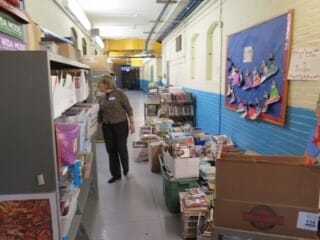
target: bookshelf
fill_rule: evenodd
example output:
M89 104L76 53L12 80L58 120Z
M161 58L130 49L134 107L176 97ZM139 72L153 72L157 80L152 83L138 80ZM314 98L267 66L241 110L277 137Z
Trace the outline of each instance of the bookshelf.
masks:
M62 239L61 229L59 179L59 170L57 156L57 149L54 126L55 116L51 76L53 71L62 70L89 70L88 66L45 51L2 51L0 55L0 65L1 77L0 100L1 118L0 122L1 140L0 153L1 157L0 180L0 202L4 200L3 196L10 195L13 200L17 196L23 196L27 199L32 195L46 199L49 194L51 198L51 217L54 240ZM67 231L70 240L75 239L76 234L81 225L81 219L84 207L90 190L97 191L97 183L94 140L92 141L93 163L90 177L81 184L79 196L76 202L76 212ZM66 110L72 106L71 102L65 109Z
M194 98L192 94L191 93L183 92L178 92L176 93L161 93L161 104L160 108L163 113L169 118L176 122L179 122L183 124L186 123L192 124L190 125L195 126L195 115Z

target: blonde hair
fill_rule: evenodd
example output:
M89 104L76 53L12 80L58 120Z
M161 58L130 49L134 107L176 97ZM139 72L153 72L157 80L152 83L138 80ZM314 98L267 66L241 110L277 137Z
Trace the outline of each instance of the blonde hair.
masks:
M108 75L104 75L100 77L99 80L98 85L102 84L107 85L105 86L109 89L114 89L115 87L115 81L113 77Z

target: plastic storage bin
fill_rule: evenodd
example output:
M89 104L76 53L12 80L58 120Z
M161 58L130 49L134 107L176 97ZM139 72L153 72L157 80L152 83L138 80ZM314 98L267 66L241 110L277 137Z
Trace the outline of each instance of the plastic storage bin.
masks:
M188 211L190 212L185 212L181 213L181 217L182 237L185 239L193 239L206 240L206 238L201 238L200 233L198 236L197 231L197 227L199 220L204 222L205 216L198 211Z
M167 207L170 212L179 212L180 210L179 192L185 192L185 189L198 187L197 178L183 179L170 179L168 175L165 170L161 166L161 171L163 178L163 193L165 202Z

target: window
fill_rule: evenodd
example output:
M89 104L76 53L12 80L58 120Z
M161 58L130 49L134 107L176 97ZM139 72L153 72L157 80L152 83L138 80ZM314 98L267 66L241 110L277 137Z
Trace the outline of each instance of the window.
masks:
M216 51L214 51L218 49L218 45L217 40L218 40L217 31L217 23L213 23L210 27L207 33L207 46L206 65L206 79L208 80L212 80L213 78L213 74L214 70L217 66L216 65L216 61L214 61L218 55Z
M195 79L196 78L196 74L199 62L198 51L199 53L199 34L195 34L192 38L191 43L191 79Z
M87 55L87 43L85 39L86 38L82 38L82 51L83 55Z

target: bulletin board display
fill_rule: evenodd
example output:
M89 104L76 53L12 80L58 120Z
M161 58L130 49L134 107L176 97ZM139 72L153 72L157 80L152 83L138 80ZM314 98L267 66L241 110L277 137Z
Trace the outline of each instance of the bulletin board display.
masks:
M227 50L225 100L225 107L239 113L239 117L246 118L252 120L261 120L273 123L281 126L285 125L287 102L287 76L290 50L291 46L291 38L292 10L290 12L228 36Z

